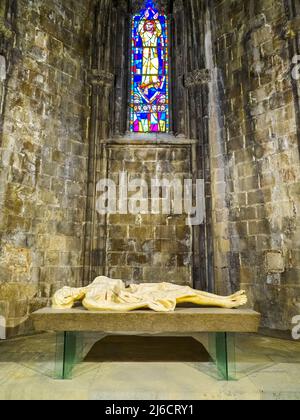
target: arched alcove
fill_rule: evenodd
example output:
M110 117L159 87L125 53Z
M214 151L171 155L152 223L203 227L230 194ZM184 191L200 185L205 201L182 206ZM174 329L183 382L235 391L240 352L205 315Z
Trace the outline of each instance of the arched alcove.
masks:
M10 284L22 293L27 282L39 293L32 305L46 306L56 290L64 285L79 286L104 273L130 281L166 280L191 283L196 287L223 295L241 288L246 290L253 307L262 312L265 327L289 330L292 317L297 314L300 271L299 248L299 35L299 0L268 1L180 0L154 2L157 8L166 12L169 24L170 129L168 133L130 133L128 114L130 103L130 19L144 5L142 1L110 0L64 0L30 1L7 0L0 3L0 266L1 282ZM163 221L155 215L113 215L112 219L99 215L96 209L99 192L97 188L99 180L107 178L118 179L120 170L127 170L130 179L138 177L150 181L156 174L182 178L203 179L205 183L206 222L199 226L188 226L170 213ZM23 313L11 323L20 333L23 328ZM14 297L12 311L19 306L18 298ZM23 309L28 314L29 302Z
M158 1L151 4L165 14L168 23L169 103L170 118L167 132L149 133L130 132L131 79L132 37L131 24L133 16L145 9L146 1L132 1L111 2L99 1L96 10L92 75L92 104L90 165L89 197L86 246L86 283L100 272L113 277L122 277L130 281L156 281L161 275L162 267L169 267L169 273L166 279L207 289L212 285L208 277L208 222L199 226L187 226L185 216L177 217L171 214L163 216L153 215L124 215L100 216L94 210L98 195L96 183L101 177L116 178L120 171L128 172L129 179L137 177L147 180L164 175L172 182L177 178L186 179L203 179L208 161L204 159L207 130L208 72L205 68L205 46L203 34L206 9L203 3L199 4L192 1ZM202 46L195 42L196 38L201 40Z

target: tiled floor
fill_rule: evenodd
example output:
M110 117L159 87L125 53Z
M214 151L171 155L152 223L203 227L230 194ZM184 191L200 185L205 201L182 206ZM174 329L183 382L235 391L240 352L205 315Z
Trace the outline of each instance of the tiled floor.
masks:
M127 356L118 361L118 356L114 349L118 344L115 338L111 343L111 351L106 346L106 353L115 356L109 361L96 361L94 356L92 361L82 363L76 367L72 381L58 381L51 378L54 366L55 337L52 333L0 342L0 400L21 399L78 399L82 400L91 399L125 400L160 399L172 400L191 399L201 400L206 399L300 399L300 343L249 335L237 336L237 357L238 381L227 383L219 380L214 366L210 362L186 361L175 361L173 356L168 363L165 356L163 362L150 361L154 358L146 354L147 347L139 347L139 353L145 351L145 360L141 362L141 354L135 355L132 337L128 346L123 338L121 346ZM89 335L86 339L86 353L101 338ZM168 351L167 343L163 343L161 350L157 344L153 351L157 354ZM197 337L205 346L208 338L203 335ZM171 346L169 351L176 352Z

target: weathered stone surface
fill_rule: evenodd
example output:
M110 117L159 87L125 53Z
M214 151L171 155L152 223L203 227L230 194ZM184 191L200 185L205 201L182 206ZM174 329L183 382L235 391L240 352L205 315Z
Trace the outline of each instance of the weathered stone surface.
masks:
M19 325L20 318L28 314L30 301L20 303L20 299L25 299L29 288L40 288L37 299L46 304L40 296L45 284L55 289L55 283L80 284L83 263L82 259L84 226L84 211L86 200L87 166L87 138L86 123L89 112L88 97L90 88L86 83L85 72L89 65L89 41L92 26L91 9L86 1L40 1L30 2L21 0L17 2L9 0L1 3L0 28L0 178L0 298L9 301L10 326ZM61 268L68 268L65 276L61 277ZM4 41L2 30L5 26L6 30ZM17 330L24 332L23 326Z
M185 257L192 254L192 228L186 225L187 215L180 216L157 214L151 214L144 215L110 215L107 220L107 232L106 251L108 255L106 262L106 269L110 274L119 278L125 275L124 280L136 282L152 282L169 281L180 284L193 284L192 273L192 260ZM108 145L108 178L116 181L118 185L120 171L126 171L129 180L142 179L148 183L149 194L151 191L151 179L165 177L171 181L187 173L185 178L192 178L191 161L186 159L190 154L190 146L182 147L158 146L140 147L129 144L125 147L121 145ZM166 272L161 272L166 263Z
M4 300L10 302L12 302L16 300L32 300L36 295L38 291L38 289L37 285L32 284L16 283L2 283L4 284L0 284L0 300Z
M27 327L26 323L31 310L31 305L38 293L38 286L33 284L23 283L4 283L0 285L0 316L4 317L6 324L6 333L7 337L17 334L26 333Z
M8 0L0 4L0 283L30 283L38 286L39 291L34 307L47 304L53 292L66 284L77 286L88 283L101 273L135 282L161 280L162 272L167 280L226 294L243 286L249 290L252 304L263 313L263 324L268 327L290 329L292 316L299 312L300 266L300 164L299 160L300 94L298 81L290 76L298 72L294 56L299 56L299 1L215 1L189 0L160 2L172 15L172 76L171 127L174 134L133 137L127 134L129 12L140 7L142 1L107 1L38 0L33 2ZM152 214L99 216L95 209L95 181L108 176L117 181L120 170L127 170L130 180L140 176L148 182L155 175L181 179L193 177L204 178L206 187L206 225L192 229L186 227L186 216ZM271 258L266 261L266 255L281 256L280 260ZM2 310L8 312L6 300Z
M291 73L293 54L297 55L296 38L293 33L300 12L297 1L283 2L262 1L253 3L240 0L234 2L218 0L212 4L211 15L213 20L211 44L212 50L207 43L206 58L212 63L210 93L211 118L210 123L210 141L213 213L214 267L217 293L223 293L237 287L248 288L253 306L263 314L263 324L268 327L289 330L291 326L291 319L299 309L299 260L290 256L299 250L300 195L297 187L300 177L299 144L299 88L293 79ZM287 285L293 283L294 291Z
M248 310L234 310L191 308L192 309L178 308L175 312L169 313L157 313L150 311L122 312L90 312L83 309L75 309L63 311L47 308L36 312L31 315L36 331L94 331L106 333L135 333L139 334L146 333L152 334L167 333L180 333L184 334L202 332L234 332L253 333L258 331L260 320L260 315L254 311Z

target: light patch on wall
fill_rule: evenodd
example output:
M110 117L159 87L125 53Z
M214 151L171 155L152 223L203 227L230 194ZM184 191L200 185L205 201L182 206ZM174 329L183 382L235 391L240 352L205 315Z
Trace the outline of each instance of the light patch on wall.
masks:
M28 249L15 247L9 244L5 244L2 248L0 256L0 265L6 266L16 274L29 274L31 265L31 251Z
M6 60L4 56L2 55L0 55L0 82L2 82L6 80L7 73L6 68Z
M267 251L265 255L265 262L266 270L268 274L280 274L284 273L285 269L285 264L284 257L281 251Z

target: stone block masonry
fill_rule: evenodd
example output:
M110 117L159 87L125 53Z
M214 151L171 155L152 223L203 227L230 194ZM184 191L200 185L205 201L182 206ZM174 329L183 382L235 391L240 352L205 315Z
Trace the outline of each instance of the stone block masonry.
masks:
M159 282L166 281L182 285L184 284L193 285L192 272L192 257L193 247L192 227L186 225L186 215L162 214L151 214L130 215L115 214L107 217L106 264L106 274L113 278L121 278L130 282ZM120 172L127 172L129 180L144 179L151 186L151 179L164 178L171 182L175 179L192 179L191 156L191 146L185 146L134 146L130 145L124 146L113 145L108 147L108 178L118 181Z
M212 127L211 152L214 205L213 212L214 226L216 286L219 292L225 292L227 286L246 289L252 305L263 314L263 325L270 328L286 330L291 329L291 319L300 312L300 267L298 257L300 230L300 181L298 105L291 72L292 62L291 46L296 42L297 36L289 28L296 27L296 16L300 16L298 1L217 1L212 2L214 59L217 70L220 109L223 124L217 130ZM293 17L286 12L289 6L293 12Z
M80 286L82 277L82 254L86 199L88 142L87 137L87 122L89 114L89 87L86 83L86 71L89 67L89 53L91 33L91 2L84 0L58 2L53 0L29 2L25 0L17 0L13 10L1 11L0 20L11 29L9 20L14 17L15 42L9 55L6 41L5 60L1 58L1 74L0 87L5 78L5 100L1 109L0 172L0 283L10 282L22 289L24 283L35 285L37 290L33 308L45 306L53 292L65 284ZM19 325L19 320L14 316L15 325ZM24 308L22 317L28 310Z
M17 299L0 299L0 311L10 314L12 328L20 323L29 311L48 304L53 293L63 285L79 286L91 282L96 275L105 274L132 282L172 281L224 294L245 288L250 298L250 305L262 314L263 327L289 331L292 318L300 313L300 121L299 80L292 77L299 62L299 0L186 0L162 1L171 17L170 46L171 108L172 143L161 140L128 142L127 129L130 13L140 7L141 1L85 0L7 0L0 2L0 284L11 284L15 292L30 284L36 292L17 309ZM121 170L126 170L130 178L143 178L147 181L156 176L205 179L207 223L192 230L185 223L185 217L152 214L99 216L95 210L97 181L109 177L117 181Z

